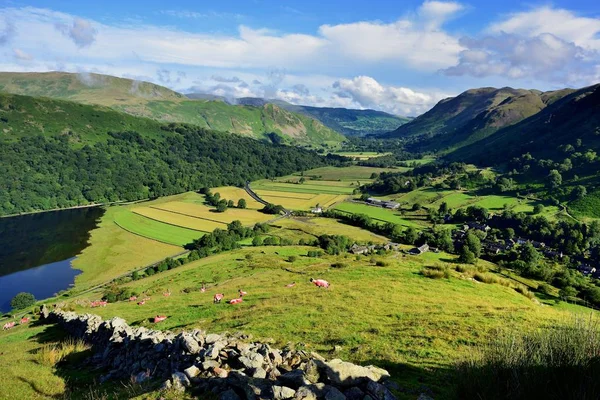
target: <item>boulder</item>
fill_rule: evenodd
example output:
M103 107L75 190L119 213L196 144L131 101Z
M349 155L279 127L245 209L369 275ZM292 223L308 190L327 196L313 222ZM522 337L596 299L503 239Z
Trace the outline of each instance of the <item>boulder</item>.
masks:
M190 387L190 382L188 378L184 373L180 372L174 372L171 377L172 382L172 386L175 390L183 392L188 387Z
M297 389L303 386L310 385L311 383L305 376L304 371L297 369L286 373L279 376L278 380L285 386L292 387L290 388Z
M323 397L325 393L325 389L326 385L321 383L317 384L312 384L303 386L298 389L294 397L295 400L316 400Z
M210 344L216 343L217 341L221 340L221 336L217 334L210 334L205 337L205 343Z
M387 387L382 384L378 383L374 381L369 381L366 387L367 393L376 400L396 400L396 397L391 393Z
M386 370L372 366L365 367L357 365L337 359L326 362L317 361L318 366L325 374L331 383L335 384L337 386L347 387L360 385L368 380L378 381L384 378L388 378L389 374Z
M188 378L193 378L199 375L200 374L200 370L197 366L193 365L187 368L183 371Z
M202 361L201 367L202 365L202 369L207 371L218 367L220 366L219 362L218 362L214 360L208 360L203 362Z
M240 398L236 393L234 390L230 389L223 392L219 395L219 400L240 400Z
M324 390L324 400L346 400L346 396L334 386L326 386Z
M181 344L184 350L192 354L197 354L200 350L200 346L197 341L197 340L192 337L193 336L183 335L181 339Z
M288 387L284 386L279 386L275 385L272 389L273 390L274 400L283 400L290 399L294 397L296 393L296 391Z
M305 364L304 369L305 375L308 380L312 383L316 383L319 382L320 376L319 370L317 365L315 361L314 360L310 360Z
M346 396L347 400L362 400L365 395L365 393L358 387L355 386L348 389L344 392L345 397Z
M250 376L254 377L252 378L265 379L267 375L266 369L265 371L262 367L258 367L251 370L251 372Z
M246 356L240 356L238 360L246 369L250 369L262 367L264 363L264 358L261 354L257 353L250 353Z

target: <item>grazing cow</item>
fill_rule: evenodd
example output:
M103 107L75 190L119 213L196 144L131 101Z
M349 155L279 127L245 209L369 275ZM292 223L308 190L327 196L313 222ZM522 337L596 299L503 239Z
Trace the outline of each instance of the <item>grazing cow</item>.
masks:
M158 316L154 317L154 323L157 323L163 321L167 319L167 316L162 315L164 316L156 315Z
M164 291L163 296L168 297L171 295L171 292L169 291L166 292L165 293Z
M221 294L215 294L213 300L214 303L220 303L223 298L224 298L224 294L220 293Z
M130 302L135 301L137 300L137 296L131 296L129 299Z
M5 324L4 323L3 330L7 330L13 328L15 326L15 322L9 322Z
M104 301L98 300L90 303L90 305L92 308L99 307L106 307L107 303L107 301Z
M290 288L295 286L296 284L296 282L293 282L284 286L287 288Z
M311 278L310 281L318 287L329 288L330 284L326 281L322 279L316 279Z
M148 297L144 297L142 300L145 302L146 301L148 301L152 298Z
M27 324L30 320L30 318L28 317L23 317L22 319L21 317L20 324Z
M204 284L203 284L200 290L202 293L206 292L206 288Z
M143 300L137 303L139 307L140 306L145 304L145 300Z
M229 304L237 304L243 302L243 299L241 298L236 298L238 299L233 299L229 301Z
M240 298L244 296L245 295L247 295L247 292L243 291L240 288L238 291Z

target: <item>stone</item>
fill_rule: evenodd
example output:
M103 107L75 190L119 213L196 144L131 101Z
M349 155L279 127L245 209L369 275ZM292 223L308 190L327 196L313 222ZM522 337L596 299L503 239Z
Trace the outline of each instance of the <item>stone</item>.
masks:
M346 400L346 396L334 386L326 386L324 390L325 394L324 395L324 400Z
M365 395L365 393L358 387L355 386L348 389L344 392L345 397L346 396L347 400L362 400Z
M219 355L220 351L222 350L224 346L224 342L215 342L209 346L206 350L204 354L204 357L210 359L216 359Z
M271 349L271 350L269 353L269 357L272 362L275 366L282 364L283 360L280 351L279 351L275 349Z
M318 383L320 384L313 384L302 386L297 390L294 399L297 400L316 400L323 397L326 384Z
M197 366L193 365L187 368L183 371L188 378L193 378L199 375L200 374L200 370Z
M134 378L136 383L140 384L146 381L149 377L150 376L148 372L144 371L140 372Z
M221 340L221 336L217 334L210 334L205 337L205 343L210 344L216 343L217 341Z
M233 389L230 389L223 392L219 395L219 400L241 400L240 398Z
M218 362L214 360L208 360L203 362L202 361L201 367L202 365L202 369L207 371L218 367L220 366L219 362Z
M267 375L266 369L265 371L262 367L260 367L252 369L252 370L251 376L254 378L263 379L265 379Z
M245 368L249 369L262 367L262 366L264 362L264 358L261 354L257 353L250 353L246 356L241 356L238 360L244 367Z
M365 367L357 365L337 359L326 362L316 361L320 369L324 371L330 382L337 386L347 387L360 385L370 379L377 382L383 378L389 378L389 373L383 369L372 366Z
M214 375L220 378L227 378L229 373L228 371L219 367L214 367L213 370Z
M283 374L277 379L286 386L296 389L300 388L302 386L310 385L311 383L305 376L304 371L297 369Z
M366 387L367 392L376 400L396 400L396 397L391 393L387 387L382 384L378 383L374 381L369 381Z
M165 380L161 386L160 385L160 390L167 391L165 390L170 390L172 388L172 384L171 380Z
M320 377L318 367L315 361L313 360L309 360L306 364L304 368L305 375L308 380L312 383L316 383L319 381Z
M176 390L182 392L188 387L190 387L190 382L188 378L184 373L180 372L174 372L171 377L172 383L172 387Z
M295 390L285 386L280 386L276 385L271 389L273 390L274 398L276 400L281 400L290 399L294 397L296 393L296 391Z
M198 353L200 350L200 346L197 341L193 337L186 335L184 335L181 340L181 343L183 347L183 349L189 353L194 354Z

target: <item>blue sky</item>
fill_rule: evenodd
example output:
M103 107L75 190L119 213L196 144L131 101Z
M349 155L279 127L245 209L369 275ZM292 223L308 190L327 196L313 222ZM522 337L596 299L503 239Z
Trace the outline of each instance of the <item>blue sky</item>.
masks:
M566 1L537 3L474 1L288 1L256 0L234 1L108 1L98 2L55 0L22 1L0 0L0 71L37 71L60 70L80 73L95 72L151 81L183 92L198 91L231 97L256 96L277 98L300 104L378 109L402 115L419 115L441 99L473 87L490 86L510 86L547 90L588 85L600 81L600 6L591 1Z

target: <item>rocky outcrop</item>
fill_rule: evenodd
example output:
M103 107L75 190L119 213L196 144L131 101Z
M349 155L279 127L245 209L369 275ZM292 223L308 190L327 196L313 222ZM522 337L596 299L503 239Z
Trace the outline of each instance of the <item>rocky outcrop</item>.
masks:
M330 400L395 400L389 388L387 371L373 366L364 367L336 359L328 361L316 353L290 349L278 350L265 343L249 342L249 337L243 334L229 335L206 334L202 329L177 334L139 327L130 327L121 317L104 321L99 316L88 314L81 315L56 309L42 314L42 318L47 322L59 324L70 336L87 341L95 351L91 363L105 371L100 380L117 379L133 379L139 383L149 379L163 381L163 387L184 391L190 389L201 392L210 392L224 400L285 399Z

